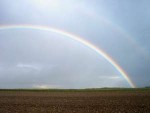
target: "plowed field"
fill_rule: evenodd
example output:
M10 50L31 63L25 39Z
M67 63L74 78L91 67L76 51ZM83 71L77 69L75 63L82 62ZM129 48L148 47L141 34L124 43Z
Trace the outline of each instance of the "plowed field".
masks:
M150 113L150 91L82 91L75 91L71 92L67 91L49 91L51 92L45 91L0 91L0 113Z

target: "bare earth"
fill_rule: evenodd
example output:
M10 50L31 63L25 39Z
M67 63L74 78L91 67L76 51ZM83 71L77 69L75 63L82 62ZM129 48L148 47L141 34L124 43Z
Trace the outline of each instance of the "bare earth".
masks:
M46 92L22 91L0 91L0 113L150 113L150 91L105 91L75 92Z

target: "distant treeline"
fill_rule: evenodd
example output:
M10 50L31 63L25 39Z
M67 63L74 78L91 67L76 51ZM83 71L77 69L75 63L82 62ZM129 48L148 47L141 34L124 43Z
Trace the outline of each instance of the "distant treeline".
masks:
M150 88L150 86L146 86L145 88Z
M79 89L0 89L0 91L26 91L31 92L29 91L34 92L91 92L96 91L97 92L102 91L106 91L104 92L109 91L146 91L144 90L150 91L150 87L140 88L110 88L104 87L106 88L93 88Z

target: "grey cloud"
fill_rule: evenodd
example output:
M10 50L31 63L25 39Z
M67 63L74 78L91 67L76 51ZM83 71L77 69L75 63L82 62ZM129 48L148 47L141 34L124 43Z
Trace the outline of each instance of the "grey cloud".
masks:
M138 1L134 1L128 0L124 1L116 0L115 1L109 0L97 0L93 1L89 0L84 1L78 0L65 0L61 3L60 1L61 7L54 9L47 7L42 8L30 0L22 0L20 1L16 0L12 1L8 0L0 0L0 25L19 24L32 24L48 26L61 29L76 34L89 41L98 47L102 48L106 52L127 72L134 83L139 87L147 86L150 82L150 76L149 65L150 59L149 32L150 24L149 22L150 18L149 14L150 10L149 4L150 0ZM60 85L66 87L91 87L116 86L128 86L125 80L119 81L120 79L111 80L107 78L105 83L101 83L104 81L98 81L96 77L106 75L106 78L115 75L121 76L116 69L113 67L104 59L91 50L76 42L54 33L37 31L35 30L15 29L17 30L0 30L0 87L31 87L36 84L45 86L56 85ZM131 40L137 42L133 44Z

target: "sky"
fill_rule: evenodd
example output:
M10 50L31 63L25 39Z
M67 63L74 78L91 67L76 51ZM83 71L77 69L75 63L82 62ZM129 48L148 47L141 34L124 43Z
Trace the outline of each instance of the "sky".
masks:
M2 30L1 27L4 26L16 25L45 26L65 31L81 37L81 39L85 40L104 51L110 57L125 71L132 82L137 87L141 87L150 86L150 21L150 13L149 0L71 0L6 0L0 0L0 88L90 88L113 87L130 87L127 81L118 71L114 66L107 61L103 56L98 54L94 51L81 43L70 39L58 33L54 33L54 32L31 29L8 29Z

